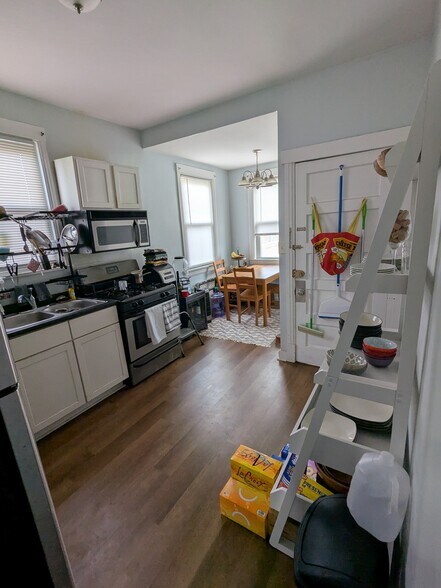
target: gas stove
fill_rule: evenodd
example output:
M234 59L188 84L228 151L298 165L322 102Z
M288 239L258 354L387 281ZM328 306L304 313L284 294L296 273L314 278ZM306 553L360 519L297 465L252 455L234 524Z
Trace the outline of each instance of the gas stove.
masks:
M154 306L176 300L177 296L177 289L175 283L163 284L160 277L155 281L149 283L137 284L131 271L138 271L138 263L133 260L80 269L84 276L78 292L81 297L116 301L118 313L130 376L129 380L131 384L135 384L182 355L179 343L180 328L175 329L167 334L165 338L158 344L153 344L147 329L145 317L145 311Z

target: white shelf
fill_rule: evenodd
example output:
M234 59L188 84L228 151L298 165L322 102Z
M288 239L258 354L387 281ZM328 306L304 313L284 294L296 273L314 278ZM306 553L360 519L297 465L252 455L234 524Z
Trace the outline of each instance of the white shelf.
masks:
M383 274L377 273L373 287L372 287L370 292L394 294L406 294L407 291L408 275L406 274L395 273L391 274ZM356 274L349 277L345 282L345 292L353 292L357 289L361 274Z
M337 392L386 404L393 406L395 402L395 394L397 389L397 385L399 364L399 352L389 366L385 368L379 368L369 365L364 373L360 375L355 375L342 372L339 377ZM314 384L323 385L329 368L325 358L319 369L314 376ZM351 351L363 356L363 352L361 350L350 348Z

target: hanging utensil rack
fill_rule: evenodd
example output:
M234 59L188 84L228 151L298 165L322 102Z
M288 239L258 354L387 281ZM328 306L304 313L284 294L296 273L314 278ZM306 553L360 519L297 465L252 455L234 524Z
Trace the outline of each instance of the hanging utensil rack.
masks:
M0 222L6 221L10 221L18 223L25 223L34 220L41 220L60 221L65 218L69 217L72 213L69 211L58 212L52 211L36 211L36 212L21 216L10 215L6 215L0 218ZM73 268L70 254L76 249L68 246L61 246L59 247L47 247L39 249L40 253L53 252L58 252L60 249L64 252L69 254L68 259L70 274L71 275L64 278L56 278L45 283L65 282L78 280L79 276L75 275L75 272ZM26 251L22 251L18 252L0 253L2 260L5 260L10 257L13 258L17 256L31 255L31 253ZM63 268L56 268L61 270Z

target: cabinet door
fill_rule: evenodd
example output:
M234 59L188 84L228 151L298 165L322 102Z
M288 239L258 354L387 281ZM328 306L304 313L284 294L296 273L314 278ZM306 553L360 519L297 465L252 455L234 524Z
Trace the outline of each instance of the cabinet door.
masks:
M112 178L111 176L110 165L106 162L81 158L76 158L76 166L78 177L82 207L86 209L110 209L116 207L116 202Z
M19 392L26 410L33 432L37 432L67 415L85 403L85 397L72 341L16 362L19 378Z
M90 400L120 383L128 377L127 367L122 340L119 324L115 324L86 335L74 341L79 366L87 400Z
M114 165L113 170L117 204L118 208L133 209L140 209L142 206L140 190L139 171L137 167L133 167Z

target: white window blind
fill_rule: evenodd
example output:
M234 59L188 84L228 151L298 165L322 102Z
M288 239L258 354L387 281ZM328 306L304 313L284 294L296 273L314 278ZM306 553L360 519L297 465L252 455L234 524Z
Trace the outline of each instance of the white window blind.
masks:
M47 192L44 183L39 156L36 144L31 140L0 137L0 205L6 209L7 213L16 216L22 216L32 212L36 212L50 209ZM0 226L0 246L8 246L12 252L23 252L23 243L18 225L11 221L1 221ZM54 227L51 221L41 220L43 221L29 221L29 226L44 232L51 240L55 239ZM26 265L32 256L22 255L14 259L20 265Z
M278 245L279 239L278 189L278 185L262 188L253 191L253 213L254 235L254 242L255 254L257 259L274 259L279 257Z
M180 186L181 216L185 254L190 268L196 267L211 263L215 258L215 231L213 197L213 179L195 177L179 173L178 167L178 174Z

